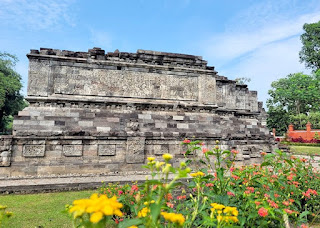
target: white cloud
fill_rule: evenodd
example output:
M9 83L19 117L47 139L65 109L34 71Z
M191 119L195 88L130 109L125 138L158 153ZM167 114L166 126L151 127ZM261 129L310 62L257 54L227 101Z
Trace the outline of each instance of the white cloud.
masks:
M257 28L251 31L226 32L220 35L215 35L205 43L206 47L205 52L208 57L221 62L226 62L233 59L241 56L260 48L265 45L295 36L301 34L303 30L302 27L305 22L311 23L316 22L320 20L320 13L310 13L312 14L303 15L293 20L287 20L283 21L263 27Z
M74 1L72 0L48 0L44 1L30 0L2 0L0 4L0 19L1 23L10 26L14 29L28 28L33 30L50 29L63 24L67 24L74 27L74 22L71 15L70 7Z
M301 48L300 36L303 31L303 23L315 23L320 20L319 7L319 2L311 1L305 4L305 5L298 1L290 0L281 0L277 1L269 1L257 4L235 16L226 24L226 28L224 32L220 34L216 34L201 44L202 49L205 57L209 60L209 64L215 66L220 75L224 75L231 79L238 77L248 77L252 79L249 85L249 90L258 90L258 99L265 102L268 97L267 91L270 89L271 82L292 73L306 71L304 65L299 62L299 52ZM288 6L290 6L297 6L294 8Z
M258 99L265 102L268 97L268 91L272 82L289 74L298 72L305 71L304 65L299 63L299 58L298 54L301 48L301 43L298 37L294 37L290 39L284 40L279 42L271 43L259 49L247 56L239 62L219 73L228 76L232 79L239 77L248 77L252 79L249 85L250 90L258 90Z

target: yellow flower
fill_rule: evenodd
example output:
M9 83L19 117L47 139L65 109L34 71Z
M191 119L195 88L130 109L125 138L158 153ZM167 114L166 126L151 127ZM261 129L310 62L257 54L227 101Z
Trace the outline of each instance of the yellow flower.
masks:
M190 176L193 177L205 176L205 173L204 173L200 171L199 171L195 173L191 173Z
M217 210L221 210L225 208L225 206L221 204L213 203L210 205L214 208L213 209Z
M171 164L165 164L167 165L163 168L162 172L165 173L169 173L171 166Z
M144 202L144 205L148 206L149 204L156 203L154 202L156 201L152 200L149 202Z
M223 218L221 215L218 215L217 218L218 222L221 222Z
M137 228L139 227L134 225L129 227L127 228Z
M101 212L97 212L93 213L90 217L90 222L94 223L98 223L103 217L103 213Z
M138 216L139 218L142 217L146 217L147 215L150 211L151 210L146 207L145 207L138 212Z
M182 214L170 213L165 212L161 212L161 214L164 218L165 220L170 221L173 223L175 223L181 226L184 224L185 220L184 216Z
M164 162L158 162L157 160L156 165L157 170L158 169L166 163Z
M84 199L76 200L73 202L73 206L69 209L69 213L73 213L73 217L75 218L80 217L85 213L91 214L90 215L90 221L93 223L98 223L102 218L103 220L103 216L109 216L116 215L120 217L124 215L123 214L120 210L123 206L122 204L118 202L116 196L109 198L105 195L102 195L94 194L92 195L91 195L90 199Z
M155 158L153 157L148 157L147 159L151 162L155 160Z
M174 157L170 154L166 153L162 155L162 156L165 161L169 161Z

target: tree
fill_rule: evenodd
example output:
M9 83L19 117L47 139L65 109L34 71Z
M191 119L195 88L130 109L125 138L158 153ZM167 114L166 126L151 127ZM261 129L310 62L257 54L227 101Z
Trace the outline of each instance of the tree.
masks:
M0 133L4 133L8 131L10 127L10 121L12 121L12 115L16 115L18 111L23 109L26 105L22 95L20 94L20 90L22 87L21 80L21 76L13 69L17 61L18 61L16 56L6 53L0 53Z
M245 77L238 77L240 78L236 78L234 79L238 85L244 85L250 82L251 80L251 78Z
M320 70L319 70L311 75L308 75L301 73L290 74L286 77L273 82L272 81L271 88L268 92L271 98L267 100L268 114L267 124L269 128L276 128L278 132L285 133L287 126L290 122L291 117L289 116L303 114L307 115L311 112L320 112Z
M306 24L304 24L303 28L305 32L301 36L301 40L303 45L302 49L299 53L300 60L301 62L305 62L306 67L309 68L313 69L315 71L319 69L320 69L320 21L316 23Z

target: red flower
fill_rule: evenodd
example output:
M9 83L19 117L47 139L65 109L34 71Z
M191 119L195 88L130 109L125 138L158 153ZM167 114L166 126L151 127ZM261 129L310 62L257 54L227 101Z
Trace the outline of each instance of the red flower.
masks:
M255 206L258 206L262 203L258 201L257 201L253 202L257 205Z
M180 195L182 196L177 196L177 200L179 200L186 199L186 195Z
M274 195L275 199L276 198L280 197L280 194L279 196L276 192Z
M258 214L262 217L266 217L268 214L268 210L262 207L258 210Z
M268 153L265 152L261 152L261 155L264 156Z
M186 139L182 142L185 144L189 144L191 141L187 139Z

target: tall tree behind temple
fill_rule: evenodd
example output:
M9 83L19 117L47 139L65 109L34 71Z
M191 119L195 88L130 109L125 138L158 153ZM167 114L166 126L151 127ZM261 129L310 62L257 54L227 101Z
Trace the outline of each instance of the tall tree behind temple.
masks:
M289 74L289 75L276 81L272 82L271 87L269 91L270 99L267 100L268 113L269 115L267 121L268 127L271 129L275 127L280 134L285 132L287 127L290 122L289 116L296 115L305 114L307 115L311 112L320 112L320 70L319 70L311 75L307 75L302 73Z
M301 40L303 45L302 49L299 54L301 62L305 62L306 68L310 68L314 71L320 69L320 21L316 23L306 24L304 24L303 28L305 32L301 36Z
M12 119L12 115L18 114L16 113L25 107L25 102L22 95L20 93L22 86L21 81L21 77L14 69L15 63L16 65L17 60L16 56L6 53L0 52L0 134L7 133L10 129Z

